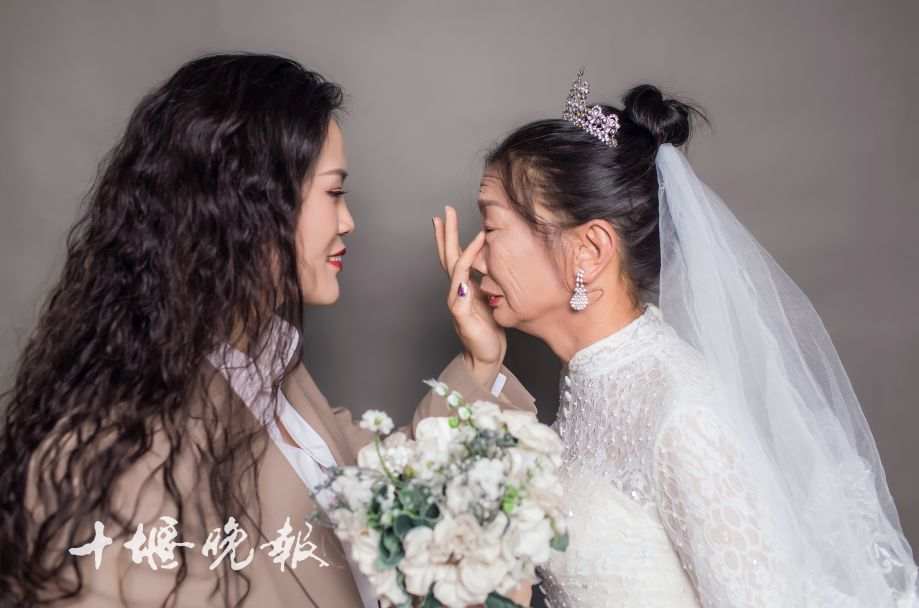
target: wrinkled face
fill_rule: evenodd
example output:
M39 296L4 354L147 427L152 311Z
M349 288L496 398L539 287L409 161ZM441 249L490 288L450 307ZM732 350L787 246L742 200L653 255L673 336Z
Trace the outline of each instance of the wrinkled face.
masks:
M487 294L496 322L503 327L514 327L531 334L538 333L538 326L566 312L570 290L563 280L556 244L551 245L512 205L500 180L494 172L486 169L480 187L478 203L486 236L486 243L472 266L483 274L481 289ZM537 203L537 215L544 219L550 219L549 211Z
M342 133L336 121L332 120L329 125L328 134L317 159L313 173L304 182L301 193L302 201L296 229L296 243L298 258L298 278L305 304L326 305L336 302L339 296L338 273L342 271L345 251L343 237L354 229L354 222L345 201L344 181L347 176L347 163Z

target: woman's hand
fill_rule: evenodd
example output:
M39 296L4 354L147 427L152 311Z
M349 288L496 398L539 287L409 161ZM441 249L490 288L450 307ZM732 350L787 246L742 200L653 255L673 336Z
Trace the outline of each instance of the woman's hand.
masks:
M486 235L481 231L464 250L460 250L458 220L455 209L447 206L445 210L445 218L435 217L433 221L438 254L441 265L450 278L450 287L447 299L448 307L453 317L455 330L464 347L464 357L476 378L483 386L490 388L500 370L506 352L507 344L505 331L495 321L477 283L470 281L470 267L484 244Z
M510 593L506 596L520 606L529 607L532 597L532 586L525 582L519 585Z
M525 582L520 584L511 592L504 596L518 605L524 607L529 607L532 599L532 586ZM483 604L469 606L468 608L484 608Z

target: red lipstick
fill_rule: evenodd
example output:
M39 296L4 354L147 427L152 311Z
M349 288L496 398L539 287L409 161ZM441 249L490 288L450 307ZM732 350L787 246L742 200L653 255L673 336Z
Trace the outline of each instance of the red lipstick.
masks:
M328 263L337 269L342 270L343 266L343 262L342 258L346 253L348 249L344 248L336 253L328 257Z

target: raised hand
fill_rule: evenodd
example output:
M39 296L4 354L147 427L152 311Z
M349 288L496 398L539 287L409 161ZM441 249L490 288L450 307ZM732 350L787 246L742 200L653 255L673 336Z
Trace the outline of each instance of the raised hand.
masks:
M464 347L464 357L476 378L485 386L490 386L500 370L507 348L506 334L503 328L496 323L477 283L470 280L470 267L485 243L485 234L481 230L464 250L460 248L458 221L456 210L447 205L444 218L433 217L436 246L441 266L450 278L450 286L447 297L447 305L453 317L455 330Z

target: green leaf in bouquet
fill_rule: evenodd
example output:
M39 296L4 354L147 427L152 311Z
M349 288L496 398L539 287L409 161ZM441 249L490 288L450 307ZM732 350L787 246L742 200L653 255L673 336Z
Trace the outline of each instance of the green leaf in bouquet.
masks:
M521 606L510 599L496 592L492 592L486 597L485 608L522 608Z
M567 547L569 543L569 536L567 531L563 534L559 535L558 534L553 537L550 542L550 547L555 550L560 551L566 551Z
M377 563L381 568L386 569L394 566L399 563L404 556L404 552L402 544L399 538L391 529L387 529L381 535L379 545L380 555L378 556Z
M520 496L518 488L512 485L508 485L505 490L505 492L501 502L501 510L508 514L512 513L519 503L520 501Z
M415 514L420 513L427 501L427 497L424 492L419 486L408 485L399 489L397 494L399 502L404 510Z
M394 532L399 539L403 539L409 531L424 524L421 520L404 513L396 516L392 527Z
M497 446L503 448L515 447L518 443L518 439L509 433L504 433L497 437L496 442Z
M432 527L440 518L440 510L438 505L432 501L427 504L421 515L426 524Z
M433 589L433 584L431 588L424 598L419 608L443 608L443 604L434 596Z

